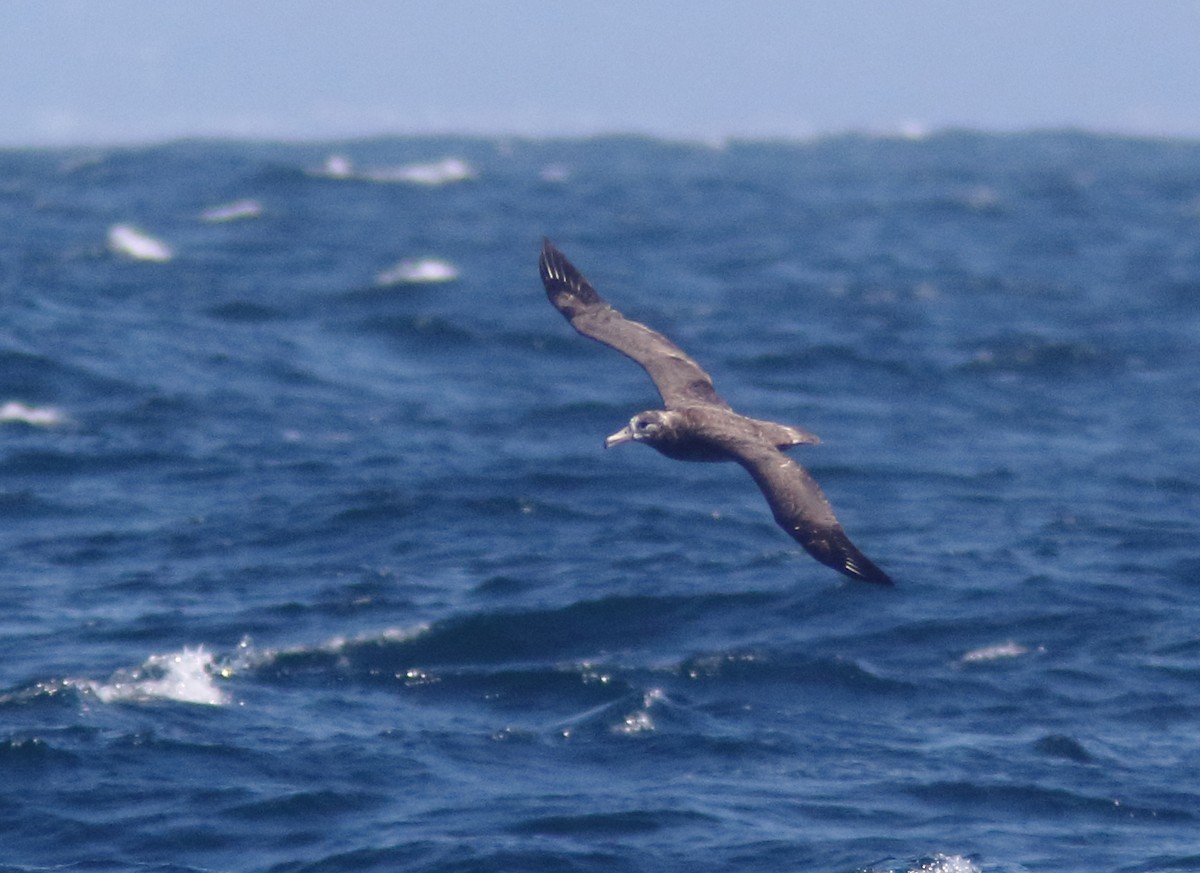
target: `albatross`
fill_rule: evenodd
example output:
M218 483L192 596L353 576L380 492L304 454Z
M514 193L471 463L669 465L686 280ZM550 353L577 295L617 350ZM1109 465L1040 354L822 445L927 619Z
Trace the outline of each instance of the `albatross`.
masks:
M649 372L666 408L643 411L633 416L627 425L606 439L605 448L628 442L642 443L675 460L708 462L731 461L741 464L761 489L778 525L805 548L816 560L854 579L890 586L893 581L849 540L819 486L802 466L783 453L796 445L819 443L819 437L800 428L754 419L735 412L717 393L708 373L664 335L623 315L606 302L563 253L546 238L538 265L549 301L579 333L625 354Z

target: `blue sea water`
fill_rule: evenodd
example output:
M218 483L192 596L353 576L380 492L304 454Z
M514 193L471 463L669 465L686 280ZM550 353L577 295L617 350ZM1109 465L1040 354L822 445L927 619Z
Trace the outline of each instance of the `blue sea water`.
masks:
M916 139L841 137L805 143L682 144L622 137L572 141L393 139L307 146L185 141L157 148L0 152L0 582L0 870L197 871L1170 871L1200 868L1200 143L1058 135L945 134ZM756 486L736 465L679 464L638 446L603 451L602 438L657 398L639 367L577 334L547 303L536 272L541 236L550 235L618 309L667 333L711 371L719 390L740 412L804 426L824 441L794 452L820 482L853 540L898 581L894 591L854 582L815 562L775 526Z

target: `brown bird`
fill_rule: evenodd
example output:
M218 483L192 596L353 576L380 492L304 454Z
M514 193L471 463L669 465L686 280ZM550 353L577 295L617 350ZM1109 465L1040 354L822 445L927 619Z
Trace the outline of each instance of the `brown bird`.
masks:
M889 577L852 544L842 528L823 492L804 468L781 452L796 445L819 443L817 436L795 427L750 418L736 413L716 392L710 376L683 351L663 335L638 322L628 319L606 302L576 268L548 239L544 241L539 263L540 273L549 299L579 333L627 355L649 372L666 408L639 412L624 428L605 439L606 448L629 441L644 443L670 458L686 461L735 461L747 470L764 494L777 523L818 561L852 578L887 585L893 584Z

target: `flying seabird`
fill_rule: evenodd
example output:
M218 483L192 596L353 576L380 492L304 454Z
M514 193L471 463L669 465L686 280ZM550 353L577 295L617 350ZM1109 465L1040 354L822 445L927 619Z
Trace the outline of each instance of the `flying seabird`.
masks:
M565 256L547 239L543 244L538 268L549 299L579 333L631 357L649 373L666 407L637 413L626 427L605 439L606 448L626 442L641 442L672 459L687 461L735 461L748 471L765 496L777 523L818 561L850 577L884 585L894 584L888 576L854 546L843 530L820 488L803 467L782 453L795 445L819 443L819 437L798 428L751 418L736 413L716 392L710 376L692 359L665 336L640 323L628 319L607 303Z

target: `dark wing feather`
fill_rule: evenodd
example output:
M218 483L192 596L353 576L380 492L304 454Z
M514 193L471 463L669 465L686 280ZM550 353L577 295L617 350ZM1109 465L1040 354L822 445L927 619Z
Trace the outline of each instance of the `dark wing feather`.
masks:
M663 335L638 322L627 319L603 299L583 276L549 240L544 240L539 264L540 274L550 301L569 321L579 333L623 353L641 365L651 376L667 408L704 403L729 408L716 392L710 377L699 365Z
M887 585L894 584L888 576L854 546L843 530L823 492L803 467L773 447L768 445L740 443L730 448L734 457L751 475L765 496L777 523L819 561L852 578Z

